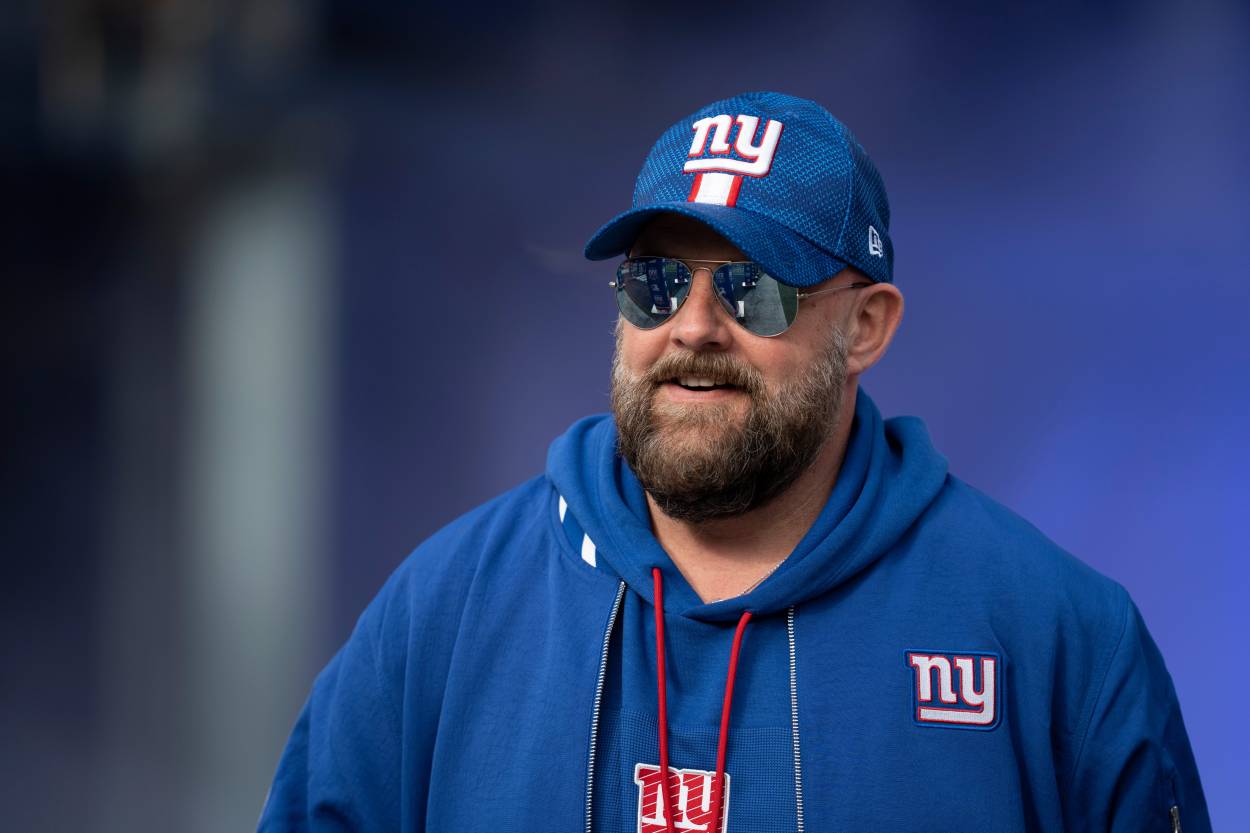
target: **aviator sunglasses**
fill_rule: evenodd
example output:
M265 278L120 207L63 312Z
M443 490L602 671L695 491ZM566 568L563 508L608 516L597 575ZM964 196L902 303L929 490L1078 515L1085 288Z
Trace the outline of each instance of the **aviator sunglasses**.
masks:
M804 293L769 276L760 264L748 261L711 261L693 260L698 263L719 264L711 274L715 294L728 314L740 325L753 334L765 337L777 336L786 331L797 317L799 300L816 295L871 286L871 282L861 282ZM616 289L615 296L620 313L630 324L641 329L654 329L673 317L689 295L692 285L692 271L682 259L653 256L640 256L627 259L618 266L616 279L609 284Z

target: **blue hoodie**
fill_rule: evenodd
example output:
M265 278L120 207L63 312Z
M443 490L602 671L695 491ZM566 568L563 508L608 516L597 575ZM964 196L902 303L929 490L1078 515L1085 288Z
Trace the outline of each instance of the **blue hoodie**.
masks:
M262 831L586 831L590 833L713 831L718 804L725 831L1210 831L1207 810L1172 682L1139 614L1125 590L1068 555L1018 516L949 474L920 419L884 419L861 387L844 461L828 503L793 553L759 586L742 597L703 603L652 535L643 489L616 452L616 427L606 415L580 420L551 446L547 472L469 513L434 535L406 559L365 611L351 637L319 677L286 747L259 825Z

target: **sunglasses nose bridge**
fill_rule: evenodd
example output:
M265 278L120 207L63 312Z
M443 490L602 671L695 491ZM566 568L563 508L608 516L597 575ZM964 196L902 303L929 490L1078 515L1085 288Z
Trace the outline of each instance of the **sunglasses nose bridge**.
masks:
M672 317L671 337L691 349L699 350L726 344L730 337L730 323L723 314L727 312L725 302L716 288L714 278L714 269L704 265L687 265L690 272L690 282L677 314ZM707 272L706 276L700 276L699 272Z
M717 284L715 274L717 270L707 265L700 265L693 268L687 265L691 275L691 287L686 299L694 295L699 284L698 275L701 271L706 273L706 284L708 293L731 318L735 317L736 311L732 302L723 295Z

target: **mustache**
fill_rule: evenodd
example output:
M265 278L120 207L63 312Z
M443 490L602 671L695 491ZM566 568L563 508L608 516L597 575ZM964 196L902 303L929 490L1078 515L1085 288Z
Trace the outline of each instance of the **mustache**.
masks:
M680 377L695 377L716 379L740 388L749 393L757 393L763 390L763 380L758 371L748 365L742 364L723 353L698 353L686 351L668 354L657 361L644 375L644 381L656 386Z

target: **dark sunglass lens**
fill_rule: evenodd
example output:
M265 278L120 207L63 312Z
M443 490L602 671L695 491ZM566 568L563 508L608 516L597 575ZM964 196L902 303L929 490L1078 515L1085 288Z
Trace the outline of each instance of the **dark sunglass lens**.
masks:
M689 291L691 276L686 266L680 261L664 258L633 258L625 261L618 267L616 282L616 298L622 316L633 325L643 329L651 329L663 323L676 312Z
M786 331L797 316L798 296L797 290L772 278L757 263L732 263L721 267L714 276L718 293L738 322L752 333L762 336L774 336Z

